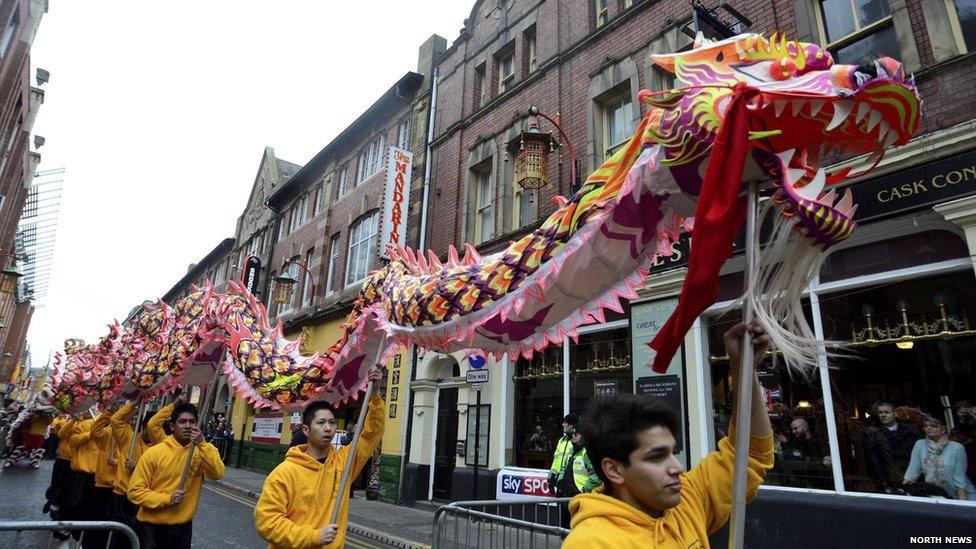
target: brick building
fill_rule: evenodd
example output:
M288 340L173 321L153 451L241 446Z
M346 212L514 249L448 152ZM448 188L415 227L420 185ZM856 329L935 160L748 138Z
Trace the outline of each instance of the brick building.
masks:
M31 84L30 49L41 19L47 9L47 0L21 0L2 3L0 7L0 78L0 268L16 267L15 235L24 205L40 156L30 149L30 136L34 120L44 97L44 92ZM19 287L13 294L5 293L0 294L0 360L0 382L8 381L16 365L22 361L26 346L25 338L34 308L24 288Z
M368 273L380 265L383 204L389 172L390 151L400 150L414 154L408 183L411 190L406 221L405 243L416 247L425 161L424 149L428 122L429 82L433 62L446 46L444 38L434 35L419 47L417 72L407 72L283 185L270 194L265 203L275 214L275 239L268 265L271 280L284 271L297 281L290 304L277 305L268 300L271 317L282 322L288 339L302 338L304 354L325 350L339 339L342 325ZM399 365L408 363L405 353L393 358L385 390L391 407L380 453L376 457L380 498L396 502L401 460L401 415L397 410L398 395L406 391L407 375L400 377ZM353 420L353 409L339 414L340 429ZM281 443L287 443L293 419L287 416Z
M857 347L864 361L825 360L816 381L793 380L771 364L760 371L779 433L789 440L791 419L803 419L818 439L816 465L779 462L751 508L769 515L769 536L797 506L822 510L825 524L851 513L875 508L880 500L906 525L876 534L894 545L919 523L913 510L931 499L887 495L902 485L873 469L861 433L872 430L877 401L918 408L955 422L969 421L959 412L976 391L975 339L967 319L976 318L973 258L976 253L976 89L971 61L976 50L976 13L968 1L878 0L801 0L739 1L730 4L752 22L749 32L785 31L789 36L825 45L840 63L857 64L888 54L915 74L924 107L922 128L910 144L893 150L868 177L846 182L855 194L861 228L851 240L831 251L819 281L806 290L818 338L853 340L874 319L884 318L888 325L946 318L942 340L888 332L876 345ZM439 222L427 225L427 244L443 257L448 245L475 244L482 252L494 252L537 226L554 208L549 198L573 193L566 147L549 157L552 186L534 195L512 188L513 162L506 160L505 145L526 127L527 108L533 104L549 115L561 114L562 127L577 151L580 181L629 137L643 113L636 97L640 89L662 90L674 86L674 77L652 65L648 56L690 48L695 29L692 5L680 0L582 0L562 2L485 0L475 2L460 36L439 59L431 158L429 216ZM644 329L667 318L684 277L687 247L654 270L643 295L602 324L581 328L578 344L566 338L561 349L550 349L531 361L491 363L492 378L479 411L462 375L467 368L463 356L428 353L418 361L411 382L413 410L404 499L490 499L509 496L495 479L510 467L536 468L544 479L553 448L528 443L536 427L555 443L561 417L601 394L642 391L667 380L677 388L673 397L682 417L682 458L689 467L710 451L725 431L730 410L727 357L721 347L721 333L731 320L718 313L741 293L741 258L732 258L723 271L721 301L703 314L685 340L674 379L655 379L639 355L655 333ZM473 495L473 418L482 417L482 482ZM951 513L945 524L950 531L972 527ZM823 534L799 528L796 540ZM718 10L719 17L735 23L730 13ZM864 157L844 160L863 167Z

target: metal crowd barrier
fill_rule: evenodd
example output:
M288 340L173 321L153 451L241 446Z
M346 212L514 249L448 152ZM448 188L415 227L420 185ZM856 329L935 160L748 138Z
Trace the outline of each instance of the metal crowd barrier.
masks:
M432 549L447 548L538 548L547 547L558 548L569 532L562 524L570 498L539 498L529 501L484 500L480 501L461 501L442 506L435 511Z
M86 532L95 531L109 531L106 548L111 547L113 535L124 535L128 538L131 549L140 549L139 540L134 531L128 526L119 522L105 521L12 521L8 522L0 522L0 532L17 532L12 544L2 544L6 547L28 547L27 540L21 540L22 532L27 531L44 531L54 532L81 531L79 542L83 540ZM53 537L49 536L46 540L46 547L58 546Z

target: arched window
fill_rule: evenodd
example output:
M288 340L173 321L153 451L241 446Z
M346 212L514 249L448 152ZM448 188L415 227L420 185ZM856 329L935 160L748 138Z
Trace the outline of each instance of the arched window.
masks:
M378 210L360 219L356 224L351 227L349 235L349 246L347 258L346 279L346 286L350 285L365 278L369 271L376 257L376 251L379 215Z

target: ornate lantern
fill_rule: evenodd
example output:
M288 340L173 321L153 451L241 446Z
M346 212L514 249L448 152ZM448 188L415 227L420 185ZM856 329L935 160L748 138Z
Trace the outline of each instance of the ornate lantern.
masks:
M284 271L280 275L275 277L274 281L275 283L273 295L274 302L279 305L287 304L291 301L294 288L298 280L288 272Z
M513 183L524 189L539 189L549 185L548 170L548 154L561 145L553 136L551 132L540 132L538 123L539 109L533 105L529 110L529 128L507 143L507 151L515 158L514 179Z
M2 271L2 279L0 279L0 293L11 295L15 293L16 291L18 280L23 275L13 267L9 267Z

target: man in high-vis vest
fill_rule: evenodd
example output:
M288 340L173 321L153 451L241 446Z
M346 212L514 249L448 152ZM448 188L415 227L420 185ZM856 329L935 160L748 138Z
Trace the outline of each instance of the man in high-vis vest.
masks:
M577 431L573 437L574 446L578 445L580 449L576 454L573 460L572 472L574 484L578 493L586 493L591 492L602 485L602 481L599 477L593 465L588 457L586 449L583 445L583 436L581 432Z
M562 478L565 471L572 468L572 461L573 451L572 436L576 431L580 421L579 416L573 413L569 413L564 418L562 424L564 436L560 438L557 443L553 459L548 478L550 490L558 492L556 487Z

